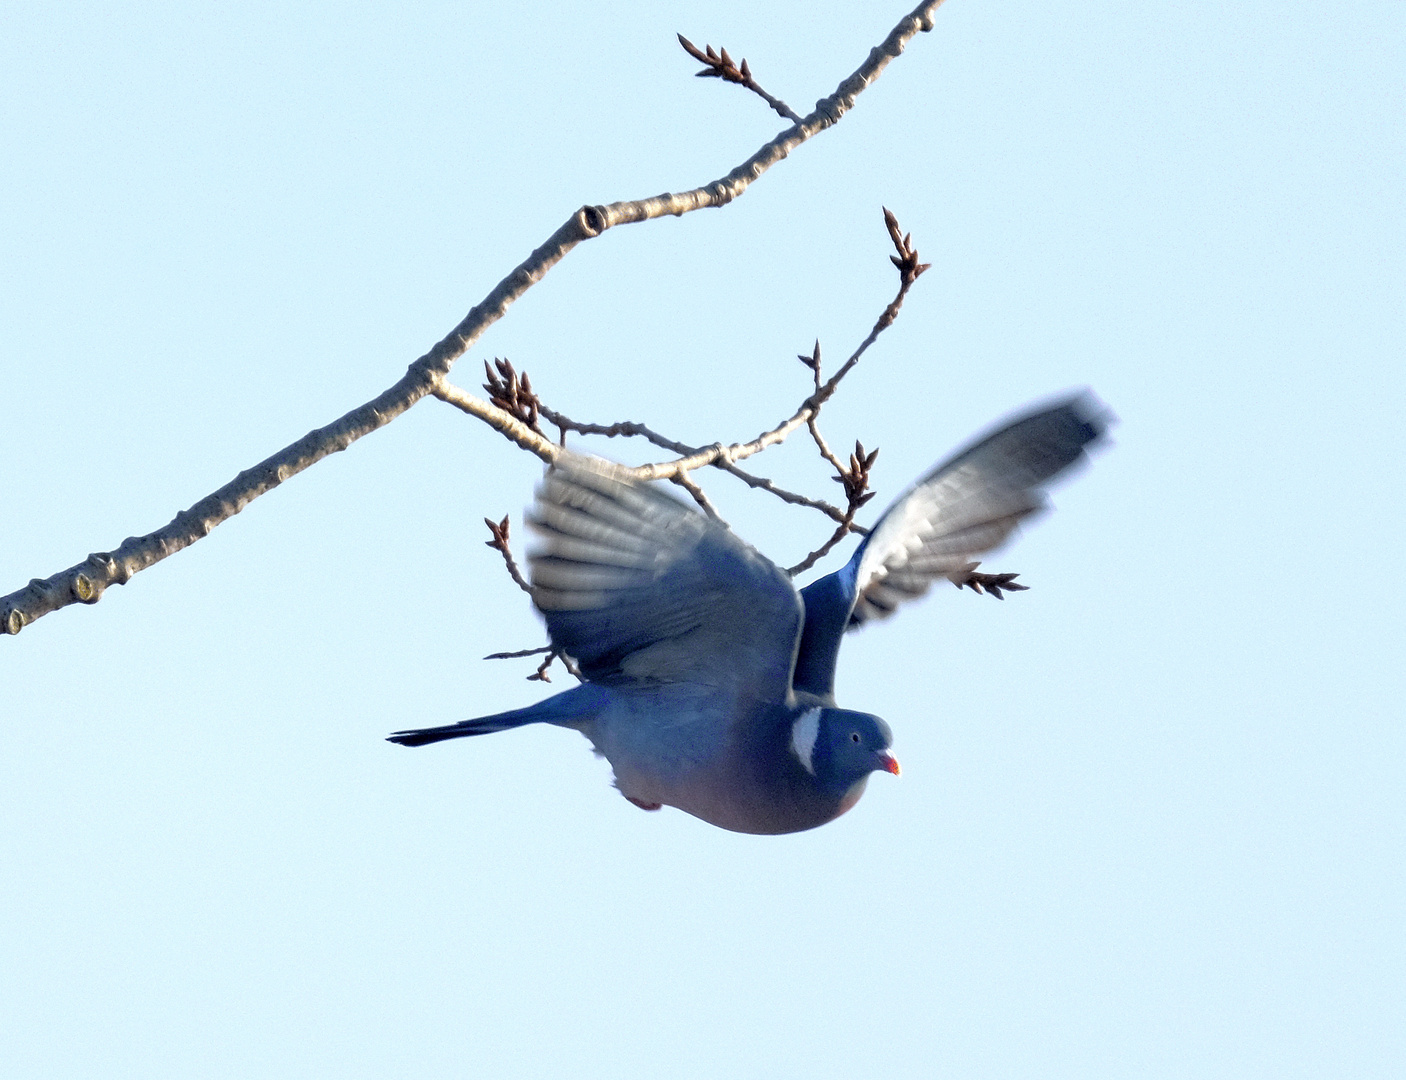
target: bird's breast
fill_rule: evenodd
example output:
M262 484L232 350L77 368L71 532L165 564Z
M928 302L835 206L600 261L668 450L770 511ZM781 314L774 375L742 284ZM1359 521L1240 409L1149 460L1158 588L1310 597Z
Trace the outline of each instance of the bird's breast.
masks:
M778 705L733 702L698 687L674 687L656 689L641 687L616 694L610 707L578 726L613 767L617 789L635 805L667 804L731 832L777 834L806 830L824 824L855 803L864 789L861 782L840 798L821 791L814 777L805 771L790 748L792 712Z

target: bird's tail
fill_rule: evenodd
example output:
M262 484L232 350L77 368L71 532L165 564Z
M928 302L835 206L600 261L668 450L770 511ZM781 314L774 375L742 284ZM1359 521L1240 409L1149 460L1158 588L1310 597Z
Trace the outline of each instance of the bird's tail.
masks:
M568 725L588 718L594 714L599 704L601 688L586 683L527 707L438 727L400 731L389 736L387 741L406 746L420 746L444 740L493 733L528 724L541 722Z

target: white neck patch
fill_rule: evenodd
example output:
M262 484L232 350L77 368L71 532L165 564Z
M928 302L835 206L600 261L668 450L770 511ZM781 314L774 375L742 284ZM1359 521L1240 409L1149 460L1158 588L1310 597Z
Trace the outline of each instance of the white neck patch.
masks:
M793 752L807 771L814 777L813 755L818 737L818 728L822 707L813 707L802 714L793 724L791 747Z

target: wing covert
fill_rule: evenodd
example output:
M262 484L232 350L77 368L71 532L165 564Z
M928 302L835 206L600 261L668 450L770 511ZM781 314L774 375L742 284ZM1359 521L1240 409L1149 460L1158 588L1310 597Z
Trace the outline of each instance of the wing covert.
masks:
M788 691L801 619L800 599L786 574L725 527L653 486L632 480L626 469L595 457L564 455L544 476L527 521L539 538L529 557L534 602L546 620L552 643L570 654L590 679L630 678L666 682L691 682L728 688L737 694L781 700Z

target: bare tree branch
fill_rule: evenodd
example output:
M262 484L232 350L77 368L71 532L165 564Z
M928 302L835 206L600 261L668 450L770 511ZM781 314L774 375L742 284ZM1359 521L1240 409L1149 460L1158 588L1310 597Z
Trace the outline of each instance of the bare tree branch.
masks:
M626 421L608 425L577 422L543 404L540 408L542 416L564 432L573 431L579 434L609 437L641 437L657 446L683 456L690 456L700 453L700 448L672 440L652 430L642 423ZM827 502L810 498L777 486L772 480L752 474L725 460L716 460L710 465L728 473L754 489L765 491L788 503L818 510L837 522L843 519L845 511Z
M825 556L841 541L848 535L853 527L851 514L844 518L826 541L818 548L814 550L798 563L786 569L787 575L793 577L809 569Z
M552 663L559 660L569 673L582 682L586 680L579 667L571 657L550 645L537 648L495 653L485 656L484 660L511 659L546 654L544 659L532 675L527 676L528 681L552 682L546 672Z
M818 413L807 420L807 427L823 459L829 463L841 474L844 470L842 464L829 448L818 427ZM812 371L815 386L817 393L821 386L821 348L818 339L811 355L798 354L798 359Z
M551 644L537 648L488 654L484 659L508 659L547 654L534 673L527 677L529 681L552 682L547 672L553 662L559 659L568 672L584 683L585 678L576 664L569 656ZM532 588L522 574L510 550L510 518L506 515L499 523L485 517L484 521L493 538L485 544L501 553L509 575L520 588L531 596Z
M827 382L821 383L821 358L820 343L816 342L812 355L799 355L798 359L812 371L815 392L809 400L814 402L814 408L806 418L807 427L823 458L837 470L837 480L844 481L846 469L829 447L819 430L817 420L821 405L833 394L835 388L882 332L894 323L909 290L921 274L930 268L930 264L918 264L918 254L911 242L911 235L902 235L895 216L887 208L883 208L884 222L899 255L889 257L900 272L900 286L894 298L881 314L865 339L835 374Z
M862 93L918 32L932 30L934 13L944 0L926 0L905 16L857 69L808 115L771 139L725 176L689 191L578 209L538 248L489 292L452 331L409 367L403 377L386 391L323 428L315 429L177 515L166 526L142 537L129 537L114 551L94 554L78 564L0 598L0 628L11 635L46 614L76 602L95 603L111 584L125 584L133 575L195 542L260 496L325 457L386 424L430 393L484 419L525 448L550 460L536 440L552 445L526 424L498 408L449 387L444 378L452 365L507 309L577 245L617 226L726 205L742 195L753 182L809 139L841 120ZM804 410L791 420L745 445L700 452L708 460L684 466L692 455L653 474L660 479L722 459L732 463L775 443L808 418ZM816 392L815 407L824 399Z
M710 45L705 47L706 51L701 51L682 35L678 34L679 43L692 56L704 64L706 69L696 73L698 77L715 77L741 85L761 97L779 115L796 123L802 123L803 119L782 101L769 94L756 83L744 57L739 66L734 65L725 48L716 54Z
M511 659L522 658L553 652L555 647L549 645L534 648L492 653L485 656L483 660Z
M501 522L496 523L488 518L483 519L492 534L492 539L484 544L499 551L503 558L509 575L520 588L531 596L533 591L530 585L524 578L511 552L509 541L510 525L509 516L505 515Z
M876 492L869 490L870 471L878 455L878 448L866 454L863 445L856 440L855 449L850 458L848 467L835 461L838 473L835 479L843 484L847 498L847 508L844 519L826 542L806 556L800 563L787 569L787 573L792 576L807 570L828 553L853 529L852 522L858 510L870 501Z
M465 391L442 377L434 381L431 392L441 400L484 422L520 447L534 454L549 464L562 452L562 448L540 433L496 406Z
M949 579L960 589L966 587L977 593L984 591L999 600L1003 600L1003 591L1028 591L1029 586L1013 583L1018 573L1005 573L995 574L979 573L975 569L980 563L973 563L957 574L949 575Z
M867 452L858 440L847 465L833 453L815 422L821 406L881 332L894 323L909 289L929 265L920 263L910 235L903 234L894 215L884 207L884 222L899 255L890 257L900 273L900 288L859 348L830 380L822 381L821 346L817 339L812 354L797 357L812 371L814 391L791 420L754 441L780 442L802 416L821 454L837 470L834 478L846 491L847 507L843 512L824 503L839 523L829 538L786 572L793 576L812 567L852 531L867 534L866 530L852 524L857 511L875 495L869 488L869 475L879 451ZM701 487L687 473L708 464L738 472L734 459L754 444L692 448L665 437L640 424L628 422L608 426L578 423L546 406L532 389L526 372L519 374L509 361L498 359L492 368L484 361L493 406L511 415L518 426L503 431L510 439L530 439L521 429L530 423L539 438L532 444L547 461L559 451L540 434L539 415L560 428L563 442L568 431L612 437L623 435L639 436L681 455L676 460L638 467L632 472L642 479L666 478L685 489L711 518L722 520ZM996 580L992 575L976 575L965 583L978 592L985 583L998 598L1010 579ZM479 407L484 403L463 394Z
M493 367L485 360L484 365L487 381L483 388L490 393L490 402L539 434L543 434L539 421L541 402L533 390L526 371L520 377L510 362L505 359L495 359Z
M671 481L686 491L709 517L724 524L723 520L714 505L699 485L685 472L682 472L670 477Z

